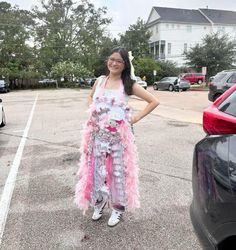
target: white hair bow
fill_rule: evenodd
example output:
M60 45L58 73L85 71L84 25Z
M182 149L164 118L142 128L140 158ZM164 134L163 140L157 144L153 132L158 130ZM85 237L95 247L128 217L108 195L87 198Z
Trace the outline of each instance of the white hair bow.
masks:
M136 78L134 72L134 68L132 62L133 58L134 58L132 54L132 51L130 51L128 52L129 58L129 59L131 67L131 71L130 75L131 79L136 81Z

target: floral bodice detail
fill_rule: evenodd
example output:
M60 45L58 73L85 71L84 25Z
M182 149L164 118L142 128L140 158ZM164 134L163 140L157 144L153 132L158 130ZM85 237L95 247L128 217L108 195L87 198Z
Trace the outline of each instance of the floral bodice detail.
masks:
M127 104L128 102L128 96L125 94L122 82L121 83L119 89L106 89L105 86L107 78L105 80L103 77L103 81L99 84L99 82L93 97L93 103L91 107L93 121L97 123L98 127L101 129L105 129L112 133L117 133L117 127L123 122L128 122L130 110Z

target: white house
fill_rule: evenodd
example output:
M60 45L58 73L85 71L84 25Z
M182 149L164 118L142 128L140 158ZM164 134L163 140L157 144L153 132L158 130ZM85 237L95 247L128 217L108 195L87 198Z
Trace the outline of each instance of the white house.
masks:
M196 10L190 9L184 9L160 7L153 7L147 21L147 27L152 33L150 41L150 52L156 60L169 60L175 62L179 67L185 64L183 52L188 50L190 47L194 46L198 43L201 43L202 38L206 35L217 31L229 34L232 39L236 39L236 12L232 11L209 9L200 9Z

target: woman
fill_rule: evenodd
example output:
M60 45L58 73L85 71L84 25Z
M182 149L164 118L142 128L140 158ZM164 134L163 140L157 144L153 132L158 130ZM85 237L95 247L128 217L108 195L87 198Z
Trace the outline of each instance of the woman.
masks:
M92 218L95 221L101 218L105 206L108 202L112 208L111 216L108 222L108 226L116 226L120 221L121 217L125 210L132 210L139 207L138 178L138 168L136 162L136 148L134 142L134 138L131 127L154 109L159 104L156 98L133 80L131 78L132 65L127 51L122 48L116 48L111 53L107 61L108 75L99 77L95 83L88 98L88 102L90 105L90 116L84 128L82 140L80 167L78 173L79 181L76 187L76 202L78 207L86 211L89 205L94 206L94 212ZM142 111L131 117L130 110L127 105L129 95L135 95L148 103Z

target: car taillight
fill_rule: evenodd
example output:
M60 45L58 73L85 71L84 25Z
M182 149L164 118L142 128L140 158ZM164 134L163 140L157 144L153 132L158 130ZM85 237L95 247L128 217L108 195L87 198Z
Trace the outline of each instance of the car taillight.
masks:
M220 111L215 107L210 106L209 108L204 111L203 116L203 127L204 131L208 134L214 134L218 135L223 134L236 134L236 117L235 119L228 115Z

